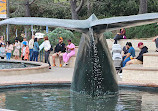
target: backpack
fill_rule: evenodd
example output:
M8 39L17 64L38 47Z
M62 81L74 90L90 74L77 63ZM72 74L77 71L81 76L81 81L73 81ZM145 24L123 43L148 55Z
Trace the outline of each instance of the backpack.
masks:
M51 45L50 51L53 51L53 46Z

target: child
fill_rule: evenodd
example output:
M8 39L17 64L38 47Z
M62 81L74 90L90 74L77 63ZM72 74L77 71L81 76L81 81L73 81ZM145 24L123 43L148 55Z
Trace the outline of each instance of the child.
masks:
M29 47L27 46L27 42L25 41L23 41L23 46L21 52L21 54L22 60L26 60L27 62L29 55Z
M0 51L0 55L1 59L4 59L5 55L6 55L5 50L5 48L4 43L1 43Z
M10 60L12 51L13 50L13 46L8 40L6 48L6 56L7 60Z
M14 44L15 49L13 55L14 55L16 60L20 58L19 57L20 52L19 54L20 47L20 43L16 37L15 42L15 46Z

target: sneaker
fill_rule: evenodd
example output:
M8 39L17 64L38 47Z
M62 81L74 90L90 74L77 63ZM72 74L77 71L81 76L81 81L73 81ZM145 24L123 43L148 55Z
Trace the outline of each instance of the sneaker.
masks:
M62 64L60 64L59 67L62 67Z
M53 67L57 66L55 65L57 64L53 64Z
M51 66L49 66L49 69L51 69Z
M69 65L67 64L69 63L64 63L64 65L63 66Z

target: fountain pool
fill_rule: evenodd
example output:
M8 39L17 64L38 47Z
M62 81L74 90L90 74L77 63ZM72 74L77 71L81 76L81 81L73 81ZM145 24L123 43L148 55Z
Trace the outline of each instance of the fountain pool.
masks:
M1 76L8 75L23 74L29 74L36 73L47 72L48 70L48 64L43 63L39 62L22 61L10 60L11 61L6 60L0 60L0 76L3 75Z
M26 88L28 87L23 88L19 88L9 89L10 88L2 89L0 91L0 108L21 111L154 111L158 110L158 99L157 101L158 95L158 89L154 88L129 88L125 88L119 87L119 91L118 95L110 95L102 97L92 98L88 96L84 96L79 94L72 94L69 86L64 87L62 86L59 87L51 85L48 87L41 85L43 88L36 87Z

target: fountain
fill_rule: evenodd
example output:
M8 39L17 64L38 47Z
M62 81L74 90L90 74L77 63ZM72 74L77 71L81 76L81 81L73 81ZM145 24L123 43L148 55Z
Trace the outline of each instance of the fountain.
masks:
M77 30L82 32L82 37L80 43L73 76L71 87L71 93L68 87L64 88L65 84L59 84L54 87L54 84L32 84L27 86L23 85L12 86L6 87L0 87L0 98L3 102L0 102L0 108L6 109L21 110L28 110L41 111L45 110L54 111L62 110L73 111L91 111L95 110L100 111L114 111L131 110L135 111L144 110L158 110L157 104L157 99L158 95L157 92L158 92L157 88L133 87L126 87L125 89L120 86L119 89L116 78L116 73L113 64L110 52L109 51L106 40L103 36L104 31L114 30L119 28L136 26L146 24L155 23L158 17L158 13L153 13L149 14L145 14L130 16L109 18L98 20L94 14L89 19L85 20L67 20L44 18L34 18L29 17L23 18L13 18L5 20L0 22L0 25L7 24L28 25L46 25L52 27L58 26L67 28ZM14 88L10 90L7 88ZM117 96L115 95L117 92ZM14 100L14 102L11 101Z
M145 14L141 14L137 15L120 17L116 17L101 19L98 20L96 16L94 14L86 20L67 20L47 18L33 17L22 17L12 18L1 21L0 20L0 25L10 24L23 25L36 25L54 27L65 27L65 28L77 30L83 33L79 47L78 53L75 66L74 74L72 82L71 89L76 92L83 93L87 95L96 96L112 93L114 93L118 91L118 87L116 77L116 73L113 65L112 60L107 44L105 37L104 39L102 33L106 31L129 27L137 26L141 25L154 23L157 21L158 17L158 13L149 13Z

